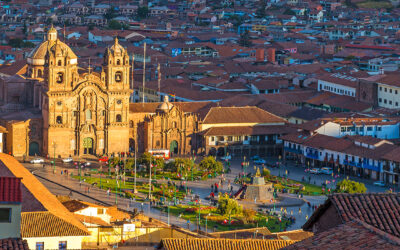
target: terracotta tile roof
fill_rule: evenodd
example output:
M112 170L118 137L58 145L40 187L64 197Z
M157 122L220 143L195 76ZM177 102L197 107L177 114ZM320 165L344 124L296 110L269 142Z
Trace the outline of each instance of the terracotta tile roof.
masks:
M83 223L94 224L100 226L110 226L112 225L106 222L100 218L95 216L88 216L77 214L75 214L73 215Z
M118 210L116 206L111 206L113 207L107 207L106 213L111 216L111 222L122 221L127 220L125 219L129 219L132 217L129 214L120 210Z
M284 134L295 131L295 128L289 127L285 125L273 125L269 126L236 126L228 127L230 126L222 127L213 127L206 130L203 134L206 136L211 136L234 135L259 135L280 134Z
M369 225L364 222L358 220L354 220L346 223L314 235L314 236L295 243L284 248L289 250L292 249L332 249L368 249L372 250L379 249L400 249L400 239L384 232Z
M6 177L0 176L0 203L4 202L9 203L7 202L16 203L21 203L22 199L21 183L21 179L20 178L10 177Z
M6 238L4 239L0 239L0 249L5 250L29 250L29 247L26 240L23 240L19 238Z
M253 238L253 240L255 235L257 239L263 239L267 236L271 236L271 232L265 227L257 227L259 228L239 229L240 230L223 231L211 233L209 234L217 238L238 239L248 239ZM278 239L277 237L274 239ZM256 231L256 236L255 234Z
M310 229L316 220L323 215L327 208L333 205L336 210L338 215L343 223L349 222L353 220L357 219L385 232L398 237L400 236L400 193L367 193L365 194L334 194L329 196L325 203L316 210L307 222L303 225L303 229L306 230Z
M86 228L82 229L65 220L61 218L56 216L50 212L22 212L21 215L21 235L23 238L38 237L48 237L71 236L82 236L89 235L86 230ZM71 219L78 220L71 215Z
M37 235L34 237L40 237L40 235L48 235L59 236L56 234L60 233L59 228L67 231L60 232L65 236L69 232L73 233L73 235L88 235L89 233L84 225L75 218L57 199L49 190L13 157L3 153L0 153L0 175L5 176L14 176L18 178L22 178L22 211L23 217L21 220L21 233L25 223L31 223L31 221L35 221L34 227L26 229L29 235ZM56 227L47 225L46 219L52 219L53 221L58 223ZM55 230L53 231L46 231L48 230ZM34 233L34 229L37 231Z
M190 238L186 239L182 238L165 238L167 239L162 239L161 243L164 249L171 250L179 249L180 250L198 250L212 250L217 249L221 250L236 249L234 250L243 249L248 249L255 250L260 249L267 250L280 249L294 243L296 241L277 240L260 240L256 239L254 240L248 239L250 240L218 239L206 239Z
M83 202L75 200L70 200L62 203L69 211L73 213L75 212L83 209L89 207L89 205L83 203Z
M203 124L227 123L284 123L287 121L282 118L272 114L257 107L251 106L253 107L214 107L210 109L210 110L204 119Z

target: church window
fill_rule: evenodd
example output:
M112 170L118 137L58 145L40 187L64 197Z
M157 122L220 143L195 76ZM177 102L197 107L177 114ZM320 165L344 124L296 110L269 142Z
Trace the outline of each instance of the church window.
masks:
M117 62L117 65L120 65L120 60L118 58Z
M61 116L57 116L56 119L56 123L58 124L62 124L62 117Z
M122 122L122 118L120 114L116 115L116 122Z
M117 82L121 82L122 80L122 73L123 72L119 71L117 73L116 71L115 78L116 83Z
M38 77L42 77L42 70L40 69L38 69L38 74L37 72L38 76Z
M173 121L175 122L172 122L172 127L175 128L177 127L177 122Z
M121 99L117 100L117 104L121 104L123 102L120 100Z
M102 112L103 117L104 116L106 115L106 111L104 109Z
M63 81L63 73L62 72L58 72L56 78L56 82L58 83L62 83Z
M156 142L156 147L160 147L160 141L158 139Z
M61 66L62 64L61 60L58 60L58 66Z
M129 122L129 127L132 128L134 127L134 124L132 120L130 121Z
M92 118L92 114L90 110L88 110L90 109L86 110L86 120L91 120Z
M63 105L62 104L62 101L58 101L57 104L59 106Z

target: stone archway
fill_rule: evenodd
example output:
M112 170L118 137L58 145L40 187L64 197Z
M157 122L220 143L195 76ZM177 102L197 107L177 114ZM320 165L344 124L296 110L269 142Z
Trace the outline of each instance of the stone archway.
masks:
M40 151L39 150L39 144L36 142L31 142L29 145L29 156L32 156L39 155Z
M94 141L91 137L87 137L83 139L83 153L85 154L89 154L93 155L94 153Z
M135 152L135 140L131 138L129 140L129 152Z
M178 152L178 142L176 140L172 140L174 141L171 141L170 146L170 153L173 153L174 155L178 154L179 150Z

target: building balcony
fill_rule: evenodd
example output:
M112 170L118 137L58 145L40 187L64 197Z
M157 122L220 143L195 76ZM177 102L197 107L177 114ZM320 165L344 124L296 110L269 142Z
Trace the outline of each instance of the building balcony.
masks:
M375 171L380 172L380 166L371 165L367 163L363 163L362 165L362 169L363 168Z
M344 160L343 163L345 165L357 167L362 167L362 164L361 163L357 163L353 161Z
M307 159L308 158L319 160L319 153L317 152L307 152L306 155Z
M293 148L285 147L284 146L284 150L287 152L289 152L297 154L303 154L302 150Z

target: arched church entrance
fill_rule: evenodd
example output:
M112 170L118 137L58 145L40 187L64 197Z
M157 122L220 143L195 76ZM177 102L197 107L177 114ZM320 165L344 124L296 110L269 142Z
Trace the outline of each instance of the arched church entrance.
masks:
M170 144L170 152L174 154L174 155L178 154L178 142L175 140L173 140Z
M31 142L29 145L29 155L32 156L39 155L39 144L36 142Z
M87 137L83 139L83 142L84 154L94 154L94 140L92 138L88 137Z
M129 140L129 152L135 152L135 140L131 138Z

